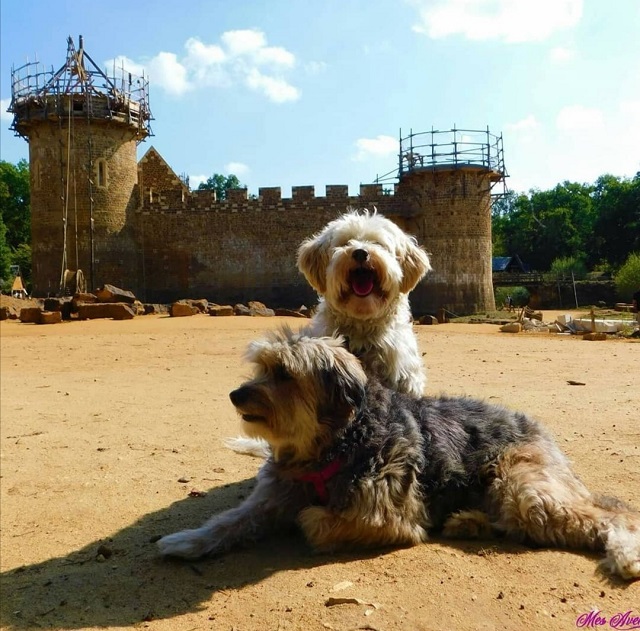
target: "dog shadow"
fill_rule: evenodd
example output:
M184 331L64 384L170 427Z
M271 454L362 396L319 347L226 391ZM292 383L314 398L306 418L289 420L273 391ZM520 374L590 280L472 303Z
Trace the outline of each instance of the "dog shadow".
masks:
M276 573L293 569L311 569L322 565L381 556L394 548L321 555L313 554L301 535L284 532L246 549L239 549L224 556L196 561L164 559L158 555L154 542L162 535L200 524L213 514L235 505L250 493L256 479L250 479L211 489L205 497L188 497L147 515L104 540L97 540L67 555L0 573L1 598L0 611L4 629L24 629L44 626L65 629L80 629L88 627L125 627L153 620L165 619L206 609L208 600L218 591L240 589L247 585L258 583ZM436 537L433 541L471 555L514 553L530 551L528 547L502 541L481 542L455 541ZM616 585L622 587L628 583L615 578L609 578Z
M146 515L108 538L95 541L67 555L0 573L0 615L3 629L30 629L43 626L65 629L80 629L88 627L125 627L153 620L165 619L205 609L213 594L222 590L232 590L260 582L272 575L285 570L312 568L328 563L366 558L367 554L314 555L301 535L290 531L277 534L247 549L237 549L224 556L196 561L161 558L154 543L161 536L179 530L199 525L213 514L234 506L251 492L256 479L250 479L209 490L205 497L188 497L158 511Z

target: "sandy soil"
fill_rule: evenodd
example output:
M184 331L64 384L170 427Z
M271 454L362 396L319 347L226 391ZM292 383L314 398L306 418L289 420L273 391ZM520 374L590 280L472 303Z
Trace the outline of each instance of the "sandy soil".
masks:
M1 323L1 514L2 629L98 629L111 628L258 630L374 629L379 630L575 629L578 616L597 608L609 624L616 613L632 610L640 616L640 581L629 585L597 574L597 555L557 550L536 550L495 541L454 543L439 539L415 548L314 556L299 537L283 536L221 558L194 563L161 560L152 542L159 535L200 524L209 514L237 504L249 492L260 461L225 450L222 439L237 434L238 422L227 395L248 373L240 358L247 343L284 319L216 318L201 315L190 318L147 316L124 322L91 321L42 326L6 321ZM640 340L589 342L577 338L544 334L501 334L494 325L449 324L416 329L429 373L428 392L474 395L531 412L550 427L588 485L597 491L609 491L640 508ZM329 597L360 599L327 607ZM205 497L189 496L192 491L206 491Z

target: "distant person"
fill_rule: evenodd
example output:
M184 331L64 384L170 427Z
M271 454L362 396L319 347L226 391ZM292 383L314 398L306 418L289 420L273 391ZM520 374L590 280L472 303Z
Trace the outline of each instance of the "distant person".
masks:
M633 294L632 298L632 302L633 310L636 314L636 320L640 325L640 289Z
M506 300L507 304L508 311L511 312L513 311L514 307L514 303L513 299L511 295L508 295Z

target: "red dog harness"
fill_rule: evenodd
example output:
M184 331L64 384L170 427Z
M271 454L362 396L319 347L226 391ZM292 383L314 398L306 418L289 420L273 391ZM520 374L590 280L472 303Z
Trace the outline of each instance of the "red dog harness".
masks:
M335 459L318 472L310 472L302 475L298 478L299 480L312 483L320 501L323 505L328 502L328 494L326 486L326 482L332 478L342 467L343 462L339 459Z

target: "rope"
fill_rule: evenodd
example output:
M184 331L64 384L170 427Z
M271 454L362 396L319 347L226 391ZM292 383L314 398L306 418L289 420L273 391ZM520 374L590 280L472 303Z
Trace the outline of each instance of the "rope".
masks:
M71 147L71 133L72 109L73 105L71 97L68 101L68 124L67 145L66 168L66 178L64 192L63 217L63 248L60 283L60 290L64 290L65 272L67 268L67 234L68 212L69 190L70 159Z

